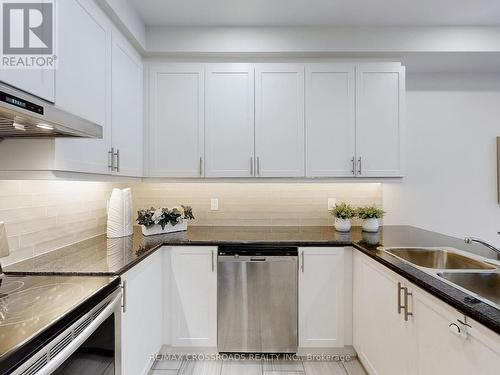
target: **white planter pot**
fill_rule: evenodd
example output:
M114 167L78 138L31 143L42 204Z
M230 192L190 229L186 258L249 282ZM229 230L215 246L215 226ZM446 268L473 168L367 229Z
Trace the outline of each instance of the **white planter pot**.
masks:
M341 232L349 232L351 228L351 221L350 219L346 219L336 218L335 220L335 224L334 224L336 231Z
M362 229L363 231L373 233L378 232L379 228L379 222L377 218L369 218L371 219L367 219L363 220Z
M174 232L185 231L187 230L188 222L190 220L183 220L182 222L177 224L173 226L169 223L162 229L161 225L157 224L153 225L154 226L147 227L143 225L141 226L143 235L148 236L152 235L170 233Z

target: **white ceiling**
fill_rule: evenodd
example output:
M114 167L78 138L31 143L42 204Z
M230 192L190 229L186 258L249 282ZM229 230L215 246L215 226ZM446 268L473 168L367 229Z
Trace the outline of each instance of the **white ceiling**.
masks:
M500 25L500 0L130 0L146 24L154 26L427 26Z

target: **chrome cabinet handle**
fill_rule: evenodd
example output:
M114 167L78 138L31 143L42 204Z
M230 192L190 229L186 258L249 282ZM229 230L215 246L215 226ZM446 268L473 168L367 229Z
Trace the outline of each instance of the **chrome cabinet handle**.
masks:
M254 156L250 157L250 175L253 176L254 176L254 162L253 157Z
M459 326L455 323L450 323L449 326L449 330L453 333L459 335L461 334L461 330Z
M397 297L398 310L398 314L401 314L401 312L404 308L404 305L401 304L402 301L401 296L401 292L402 292L404 288L402 287L400 282L398 282Z
M211 269L213 273L215 270L214 254L214 252L212 249L211 254Z
M359 157L358 162L358 174L361 175L362 173L362 159L363 158Z
M126 282L127 281L123 280L121 285L122 293L122 303L121 308L122 306L122 312L125 313L126 311Z
M413 313L408 311L409 307L408 304L408 300L409 302L408 296L412 296L412 293L408 291L408 287L404 287L404 320L407 321L408 321L408 317L413 315Z
M111 172L114 171L114 148L112 147L108 153L108 168Z
M114 152L114 156L116 156L116 167L115 165L114 169L116 172L120 172L120 151L118 148L115 154Z
M202 176L203 174L203 159L201 156L199 159L199 175Z
M304 251L302 251L301 254L301 271L303 274L304 270Z
M257 157L257 175L260 176L260 157Z
M352 175L355 175L356 171L355 172L356 168L356 160L354 156L353 157L351 160L352 166Z

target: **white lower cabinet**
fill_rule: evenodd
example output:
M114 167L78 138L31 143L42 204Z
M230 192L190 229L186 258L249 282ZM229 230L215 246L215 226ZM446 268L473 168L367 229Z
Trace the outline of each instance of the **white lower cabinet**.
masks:
M171 320L171 345L175 347L216 347L217 343L217 247L171 247L171 268L169 284L170 288Z
M445 303L432 296L362 253L355 251L353 262L353 344L360 360L369 374L387 375L398 374L482 375L497 374L500 367L500 336L460 313ZM405 311L411 314L405 319ZM408 295L405 302L405 287Z
M121 322L121 361L122 375L140 375L148 373L151 364L151 354L157 354L163 344L163 292L162 263L163 252L158 250L125 273L121 277L124 288L124 309Z
M500 336L474 321L465 317L456 310L423 291L416 289L413 296L414 308L414 318L417 362L416 371L418 375L436 374L445 375L489 375L498 374L500 370Z
M310 247L299 249L299 348L332 348L344 346L344 256L345 249L341 247Z
M404 321L404 312L398 310L398 283L404 284L404 279L358 251L354 252L353 265L353 344L363 365L369 374L388 375L411 374L411 357L413 352L412 341L412 327L409 321Z

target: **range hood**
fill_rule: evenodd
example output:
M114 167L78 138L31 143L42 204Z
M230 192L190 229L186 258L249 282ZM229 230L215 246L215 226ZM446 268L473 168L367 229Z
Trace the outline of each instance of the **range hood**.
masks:
M44 138L61 137L102 138L102 127L96 124L57 108L54 104L50 103L0 82L0 139L7 138Z

